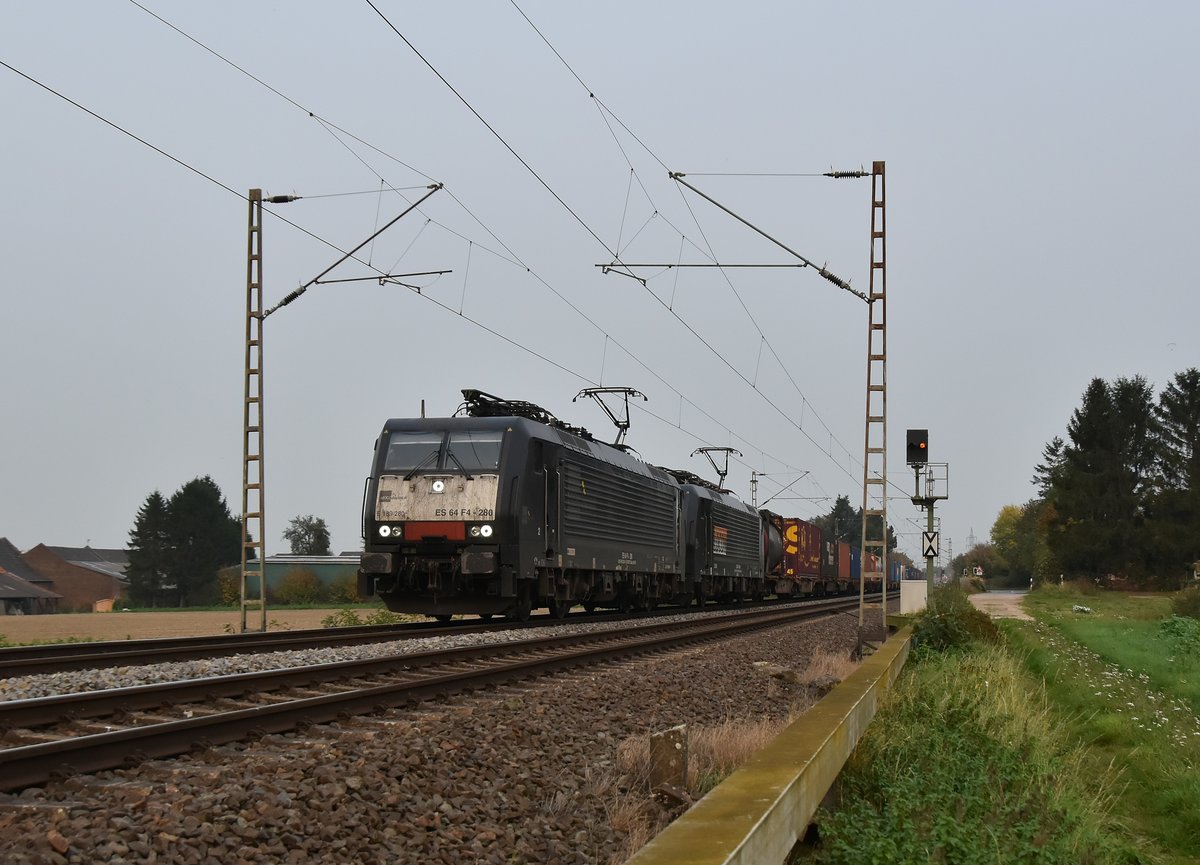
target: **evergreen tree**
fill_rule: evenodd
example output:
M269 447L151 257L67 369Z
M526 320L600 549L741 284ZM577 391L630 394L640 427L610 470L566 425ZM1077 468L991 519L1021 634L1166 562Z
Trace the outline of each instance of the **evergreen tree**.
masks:
M839 495L829 513L813 520L814 524L821 528L824 539L851 542L861 542L861 516L857 510L851 506L849 496ZM858 536L853 533L854 527L858 527Z
M852 546L860 546L862 539L863 516L861 508L852 507L848 496L839 495L829 513L815 518L811 522L819 527L825 540L838 540L847 542ZM893 526L889 524L887 532L887 548L889 553L897 548L898 542ZM877 537L879 532L876 527L871 536ZM872 519L878 520L878 516Z
M156 607L163 604L168 584L168 573L171 563L171 550L169 536L168 503L157 490L147 497L137 514L134 527L130 532L128 550L129 566L126 572L129 582L129 597L133 605L143 607Z
M1151 389L1144 378L1119 379L1111 385L1096 377L1085 390L1081 406L1073 413L1067 427L1068 439L1060 448L1054 440L1045 450L1046 462L1037 469L1034 481L1047 488L1047 499L1053 506L1054 521L1048 528L1049 551L1071 571L1096 578L1110 573L1139 576L1146 573L1151 555L1143 523L1158 468L1155 453L1155 424Z
M1161 463L1163 485L1172 489L1200 490L1200 370L1194 367L1177 374L1160 395L1155 412L1158 423L1158 450Z
M1064 441L1060 436L1056 436L1043 448L1043 462L1035 466L1034 483L1038 488L1043 499L1049 496L1059 477L1064 459Z
M1176 588L1191 570L1194 562L1200 559L1200 369L1191 368L1177 374L1160 395L1155 411L1159 468L1159 487L1148 508L1147 523L1154 553L1151 564L1154 572L1160 576L1163 588Z
M296 555L325 556L330 555L330 534L324 519L309 515L295 517L290 521L289 526L283 533L283 538L289 542L292 553Z
M241 563L241 522L231 514L220 490L210 476L191 480L173 494L168 504L169 520L168 536L171 543L171 563L170 574L179 606L214 604L219 596L217 574L223 566Z

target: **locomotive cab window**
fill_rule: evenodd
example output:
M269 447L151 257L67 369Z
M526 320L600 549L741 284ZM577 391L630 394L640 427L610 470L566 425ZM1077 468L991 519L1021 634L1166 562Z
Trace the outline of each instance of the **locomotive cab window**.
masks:
M394 431L389 434L388 447L383 470L384 474L401 474L421 468L437 469L443 438L443 433L426 431L416 432Z
M448 472L457 469L466 472L496 472L499 466L504 432L497 430L475 430L450 433L444 467Z

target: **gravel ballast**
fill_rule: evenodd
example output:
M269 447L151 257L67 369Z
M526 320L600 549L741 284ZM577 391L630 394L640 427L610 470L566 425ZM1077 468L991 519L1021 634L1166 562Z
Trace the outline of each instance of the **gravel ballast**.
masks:
M716 724L730 718L785 717L804 686L783 686L753 666L759 660L803 670L814 651L850 652L856 643L856 616L836 616L604 668L589 668L527 683L315 727L297 733L197 751L183 757L56 782L16 795L0 796L0 861L16 863L275 863L279 862L416 863L606 863L621 855L622 834L609 827L609 811L621 782L615 752L626 738L675 726Z

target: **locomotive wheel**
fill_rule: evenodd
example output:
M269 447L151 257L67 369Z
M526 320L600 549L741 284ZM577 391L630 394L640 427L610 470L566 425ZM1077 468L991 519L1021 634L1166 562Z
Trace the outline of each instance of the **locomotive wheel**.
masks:
M583 606L586 612L590 614L594 612L596 608L596 604L589 601L583 602Z
M451 622L452 618L452 614L434 614L434 619L438 622L442 624L447 624Z

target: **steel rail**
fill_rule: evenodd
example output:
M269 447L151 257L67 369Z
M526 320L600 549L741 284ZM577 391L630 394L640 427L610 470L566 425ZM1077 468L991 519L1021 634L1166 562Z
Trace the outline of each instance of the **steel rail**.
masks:
M221 657L240 654L373 643L414 638L521 629L578 622L610 620L623 615L615 610L604 610L593 613L572 613L562 620L545 613L523 622L506 619L460 621L449 625L433 621L420 621L386 625L372 625L190 637L66 643L0 648L0 679L65 671ZM659 608L655 610L625 616L636 619L693 611L689 608Z
M564 669L728 637L858 606L856 599L840 600L802 607L720 616L660 626L626 628L471 647L445 652L395 656L363 663L345 662L294 671L272 671L268 676L282 682L290 675L331 676L336 682L361 676L363 666L421 677L223 712L16 747L0 751L0 789L13 790L39 784L57 775L91 772L186 752L198 744L211 745L237 740L252 734L276 733L306 725L500 683L537 676ZM30 711L30 719L59 699L59 708L69 705L65 698L44 698L36 701L11 701L9 719ZM134 701L158 690L153 703L160 706L171 689L158 685L122 690ZM429 669L423 677L413 666L442 666L487 660L488 666L441 673ZM177 683L182 688L220 687L221 678ZM263 674L246 674L235 686L245 691L255 676L262 685Z
M0 678L73 670L226 656L237 654L316 648L332 645L345 645L528 627L530 623L480 620L448 626L431 620L388 625L358 626L244 634L59 644L0 648ZM545 625L542 620L532 625Z

